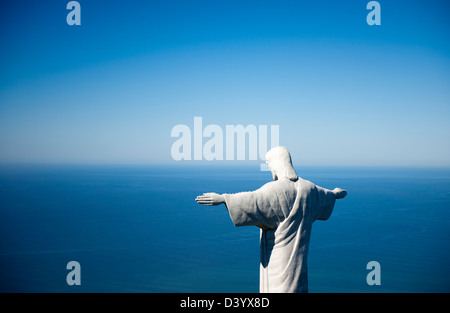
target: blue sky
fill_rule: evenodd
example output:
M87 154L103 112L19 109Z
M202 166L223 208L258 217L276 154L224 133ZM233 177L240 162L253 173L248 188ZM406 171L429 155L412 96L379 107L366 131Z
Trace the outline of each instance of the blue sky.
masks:
M69 26L66 22L66 1L8 1L0 3L0 162L67 163L174 163L169 152L175 139L170 136L172 127L178 124L193 126L193 116L202 116L204 125L215 124L224 127L228 124L280 125L280 143L291 151L295 165L328 165L450 166L450 23L448 18L450 6L446 1L381 1L381 26L369 26L366 22L366 1L117 1L81 0L81 26Z

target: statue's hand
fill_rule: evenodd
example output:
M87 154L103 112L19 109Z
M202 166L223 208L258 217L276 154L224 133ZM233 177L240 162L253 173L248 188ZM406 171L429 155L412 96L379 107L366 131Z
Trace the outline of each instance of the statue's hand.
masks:
M340 199L344 198L347 194L348 193L344 190L340 188L336 188L332 191L335 193L336 197L336 199Z
M203 195L199 196L196 197L195 201L202 205L217 205L221 204L225 202L225 199L223 195L220 195L216 193L204 193Z

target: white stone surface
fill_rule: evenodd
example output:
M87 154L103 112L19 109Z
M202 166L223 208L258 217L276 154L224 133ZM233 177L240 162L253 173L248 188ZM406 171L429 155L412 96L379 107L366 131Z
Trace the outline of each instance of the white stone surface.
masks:
M309 242L313 223L317 220L325 220L329 218L333 210L336 200L346 196L346 191L339 188L329 190L315 185L311 182L298 177L292 165L290 154L285 147L275 147L266 154L266 161L272 173L274 181L267 183L257 190L249 192L242 192L234 194L225 194L207 193L197 197L196 201L203 205L216 205L225 203L234 226L256 226L261 229L260 248L260 292L308 292L307 261Z

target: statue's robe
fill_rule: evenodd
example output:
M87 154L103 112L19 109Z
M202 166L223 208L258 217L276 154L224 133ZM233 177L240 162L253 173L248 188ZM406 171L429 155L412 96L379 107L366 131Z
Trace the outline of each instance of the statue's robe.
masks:
M256 191L231 194L224 194L226 206L230 216L235 226L246 226L253 225L261 228L260 249L260 292L308 292L307 257L312 225L315 220L325 220L330 217L336 200L335 194L330 190L315 185L309 181L299 178L295 181L281 179L267 183Z

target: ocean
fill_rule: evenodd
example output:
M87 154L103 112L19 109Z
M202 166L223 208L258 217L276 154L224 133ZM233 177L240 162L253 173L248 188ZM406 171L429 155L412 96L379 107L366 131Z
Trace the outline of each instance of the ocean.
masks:
M255 166L214 166L208 164L187 166L87 165L17 165L0 167L0 292L259 292L259 229L255 227L234 227L224 206L200 206L193 199L204 192L230 193L255 190L271 179L270 172L261 172ZM348 191L347 198L337 201L330 220L314 222L308 258L309 292L450 292L450 169L335 167L295 168L301 177L329 189L340 187ZM68 285L66 279L71 270L66 268L69 261L77 261L80 265L81 285ZM366 279L370 271L366 267L371 260L380 263L380 285L368 285Z

